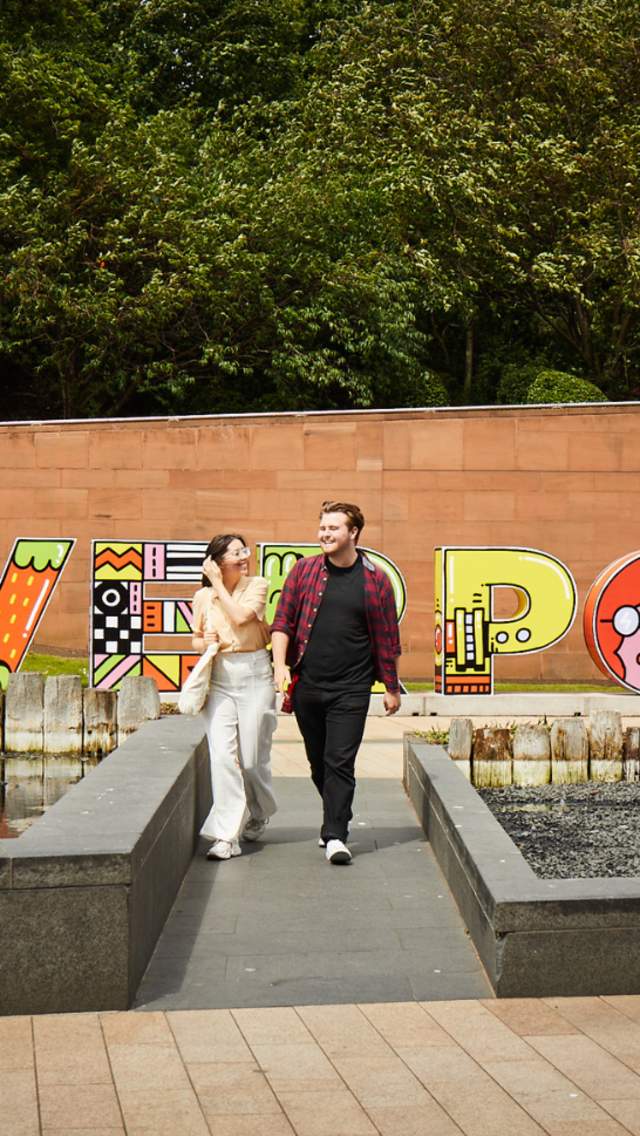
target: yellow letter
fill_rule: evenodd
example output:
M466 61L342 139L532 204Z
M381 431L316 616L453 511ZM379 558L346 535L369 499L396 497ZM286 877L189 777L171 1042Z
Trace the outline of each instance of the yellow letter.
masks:
M570 572L558 559L544 552L532 549L500 548L447 547L435 549L435 692L451 694L491 694L493 687L493 656L500 654L519 654L542 650L559 641L570 628L576 613L576 587ZM495 591L501 587L512 589L518 596L518 608L510 619L497 619L494 615Z

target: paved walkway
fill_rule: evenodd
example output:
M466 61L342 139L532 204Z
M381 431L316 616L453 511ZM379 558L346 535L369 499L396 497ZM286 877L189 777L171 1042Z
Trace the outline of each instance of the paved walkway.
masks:
M0 1136L227 1136L592 1136L640 1135L640 997L607 998L377 1004L285 1008L71 1015L0 1019Z
M457 915L447 908L446 891L437 891L439 875L399 787L401 761L397 740L408 722L371 721L360 764L361 790L354 832L355 865L346 869L329 868L316 846L317 812L292 722L280 725L274 757L283 807L264 847L227 865L197 861L171 919L183 924L167 931L139 994L146 1007L178 999L201 1008L0 1019L0 1136L536 1136L640 1136L640 997L525 1000L461 999L464 981L484 982ZM323 937L323 958L366 953L378 963L363 976L356 967L343 974L323 974L315 958L310 974L293 969L290 941L303 942L309 928ZM439 936L464 958L464 968L445 967L439 977L392 969L401 952L429 960ZM229 996L233 987L250 1005L205 1010L210 988ZM411 993L399 1000L376 984L409 979ZM328 988L341 990L339 1001L352 989L359 1003L324 1004ZM314 995L304 1004L273 1006L276 991L286 1003L295 991ZM285 982L271 982L269 967L286 955ZM421 997L422 981L440 983L432 1001ZM254 938L269 944L269 955L255 955ZM279 912L269 914L274 895L287 902ZM238 961L251 957L258 963L254 971ZM223 936L232 938L239 950L224 948ZM205 979L198 992L190 968ZM272 1005L260 1008L259 1002L271 990ZM377 975L374 993L365 994L372 974ZM273 889L261 910L262 888Z
M274 756L279 809L261 842L243 846L243 856L220 863L198 856L193 861L135 1000L141 1009L194 1009L490 997L490 988L445 881L401 786L400 724L370 719L361 758L350 843L354 863L345 867L329 866L318 844L321 802L311 783L295 723L285 720L279 727Z

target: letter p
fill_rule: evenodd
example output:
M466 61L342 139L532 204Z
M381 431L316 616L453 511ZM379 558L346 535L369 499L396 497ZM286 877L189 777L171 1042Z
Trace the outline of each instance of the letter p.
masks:
M572 575L563 563L547 553L533 549L501 548L446 547L435 549L435 689L437 693L458 694L491 694L493 689L493 656L500 654L520 654L543 650L560 640L570 629L576 614L577 592ZM494 612L496 593L499 588L510 588L518 597L517 610L508 618L497 618Z

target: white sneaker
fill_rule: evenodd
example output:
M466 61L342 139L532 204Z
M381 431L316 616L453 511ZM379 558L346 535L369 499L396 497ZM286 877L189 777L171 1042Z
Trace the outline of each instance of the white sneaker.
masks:
M326 858L330 863L340 865L349 864L352 860L352 856L348 848L341 840L335 839L330 839L326 844Z
M241 849L237 840L231 841L215 840L206 853L207 859L226 860L241 855Z
M241 838L247 841L257 841L263 834L268 823L268 818L262 819L251 817L242 831Z
M321 835L318 840L318 847L322 848L326 848L326 843L323 837ZM347 836L347 840L349 838L348 834Z

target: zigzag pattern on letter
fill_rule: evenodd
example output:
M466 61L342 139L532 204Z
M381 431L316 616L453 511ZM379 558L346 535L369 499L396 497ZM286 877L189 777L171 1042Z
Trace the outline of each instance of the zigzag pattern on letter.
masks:
M143 580L143 548L142 543L133 543L129 544L117 542L103 543L95 542L94 578L99 580L114 579Z

